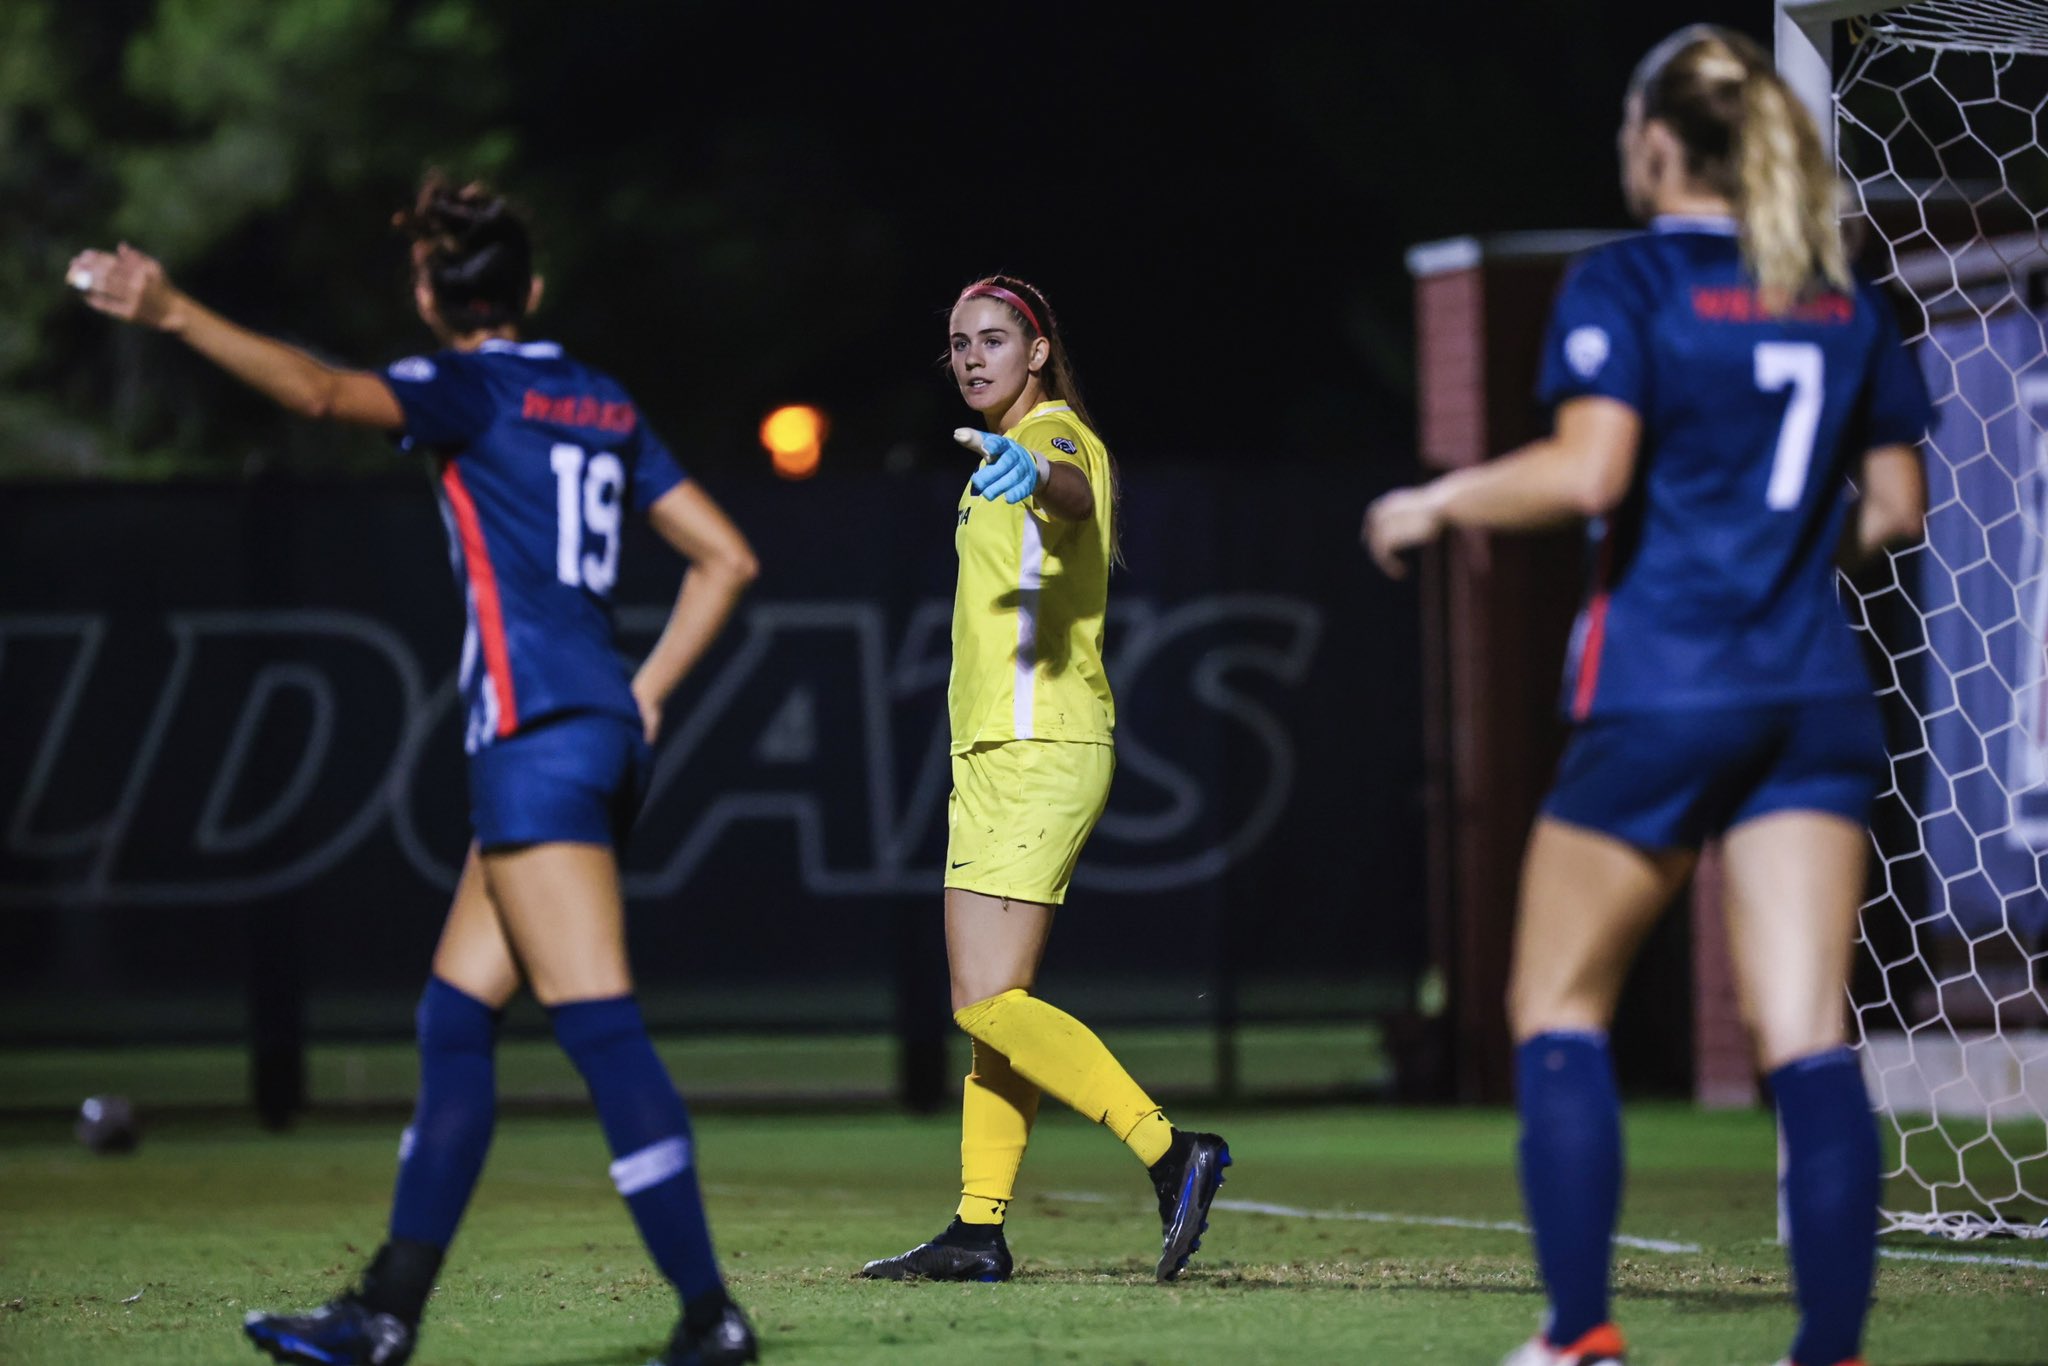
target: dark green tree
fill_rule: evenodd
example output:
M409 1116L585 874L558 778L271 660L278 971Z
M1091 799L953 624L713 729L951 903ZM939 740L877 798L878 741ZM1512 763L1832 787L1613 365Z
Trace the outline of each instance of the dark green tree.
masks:
M0 281L0 469L125 473L243 468L276 460L307 469L374 462L382 446L363 435L308 429L232 394L232 385L174 348L83 315L62 287L62 264L77 247L126 239L162 258L182 283L243 319L317 350L372 361L418 347L422 336L402 308L403 246L381 226L429 163L492 176L505 172L516 154L495 26L476 0L164 0L139 10L21 0L0 7L0 193L9 210Z

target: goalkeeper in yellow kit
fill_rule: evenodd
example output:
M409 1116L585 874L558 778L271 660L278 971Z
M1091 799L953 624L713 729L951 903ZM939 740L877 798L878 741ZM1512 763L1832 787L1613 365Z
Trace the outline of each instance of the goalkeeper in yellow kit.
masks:
M1029 993L1051 928L1084 842L1104 809L1114 765L1114 703L1102 666L1103 617L1115 544L1115 482L1111 457L1086 418L1053 313L1039 289L1009 276L994 276L964 289L950 315L950 368L965 401L985 419L986 433L963 428L955 436L984 458L960 500L955 535L959 561L949 698L952 779L945 891L945 924L955 1021L973 1039L973 1065L963 1093L962 1196L955 1219L941 1235L901 1255L872 1262L859 1274L876 1279L1006 1280L1013 1270L1003 1222L1042 1092L1106 1126L1148 1166L1163 1223L1157 1279L1175 1280L1198 1244L1230 1154L1219 1135L1177 1131L1086 1025Z

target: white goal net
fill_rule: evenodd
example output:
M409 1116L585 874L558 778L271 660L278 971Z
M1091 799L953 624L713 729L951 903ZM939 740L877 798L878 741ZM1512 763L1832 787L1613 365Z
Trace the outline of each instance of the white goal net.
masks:
M1967 1237L2048 1235L2048 691L2048 243L2048 0L1925 0L1821 25L1855 6L1824 3L1784 5L1830 62L1834 138L1854 248L1905 302L1905 327L1938 405L1928 449L1929 535L1848 590L1883 665L1895 779L1875 821L1877 892L1864 908L1853 1000L1865 1071L1894 1143L1885 1201L1886 1228Z

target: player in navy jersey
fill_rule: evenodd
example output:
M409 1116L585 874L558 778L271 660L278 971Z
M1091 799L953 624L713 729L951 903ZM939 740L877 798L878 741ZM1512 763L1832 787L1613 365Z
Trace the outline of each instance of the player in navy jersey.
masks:
M1835 217L1835 185L1811 120L1752 41L1703 25L1676 33L1644 57L1628 90L1620 141L1627 201L1650 231L1591 251L1567 275L1544 346L1540 396L1555 408L1554 434L1507 456L1377 500L1367 512L1365 538L1388 573L1401 573L1400 553L1455 527L1514 529L1590 517L1594 572L1572 644L1564 701L1575 727L1525 856L1508 1002L1516 1046L1522 1183L1550 1308L1542 1334L1509 1357L1510 1366L1580 1366L1624 1360L1625 1344L1608 1315L1608 1256L1622 1189L1620 1113L1605 1037L1625 971L1645 932L1686 879L1704 839L1725 833L1726 913L1744 1008L1781 1120L1791 1268L1801 1315L1792 1366L1836 1366L1856 1360L1874 1275L1880 1155L1867 1095L1844 1029L1846 982L1869 845L1864 824L1888 771L1879 711L1836 592L1837 553L1859 558L1920 532L1926 499L1917 451L1931 408L1883 296L1849 275Z
M423 1308L483 1165L494 1123L493 1045L502 1009L524 980L547 1009L557 1037L586 1081L616 1160L610 1170L657 1265L678 1290L683 1313L662 1363L695 1366L756 1360L753 1331L725 1291L702 1207L687 1111L651 1045L632 993L617 856L642 797L663 702L712 642L757 569L748 544L710 497L685 475L616 381L519 332L540 291L524 222L495 194L431 176L399 223L413 241L414 305L444 349L373 372L341 370L222 319L173 287L156 261L130 248L79 254L68 274L95 310L167 332L295 413L385 430L434 471L467 621L460 670L474 837L417 1014L422 1083L402 1152L387 1239L351 1290L308 1315L250 1314L247 1335L277 1361L395 1366L411 1357ZM629 676L618 656L610 605L627 511L642 514L690 563L667 626L648 658Z

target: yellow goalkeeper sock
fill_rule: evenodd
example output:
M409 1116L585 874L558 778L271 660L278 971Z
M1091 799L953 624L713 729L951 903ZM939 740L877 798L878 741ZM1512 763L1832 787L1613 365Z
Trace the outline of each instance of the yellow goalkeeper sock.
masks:
M1016 1074L1096 1122L1102 1123L1150 1167L1170 1149L1172 1130L1162 1111L1131 1078L1100 1040L1081 1022L1018 988L973 1004L955 1013L956 1023L973 1038L1006 1056Z
M961 1222L969 1224L1001 1224L1012 1195L1040 1098L1040 1089L1016 1073L1007 1057L980 1040L973 1041L973 1066L963 1089L961 1155L962 1196L957 1212Z

